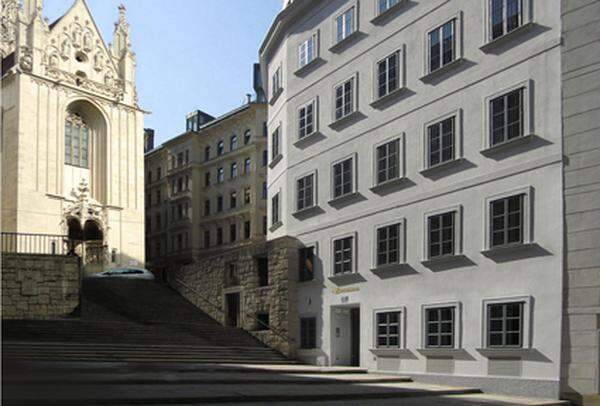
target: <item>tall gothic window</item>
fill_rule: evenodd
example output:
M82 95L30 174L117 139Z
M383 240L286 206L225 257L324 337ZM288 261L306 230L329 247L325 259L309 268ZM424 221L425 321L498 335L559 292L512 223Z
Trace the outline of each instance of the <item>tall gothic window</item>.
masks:
M90 167L88 164L90 129L79 114L69 112L66 119L65 126L65 163L71 165L86 168Z

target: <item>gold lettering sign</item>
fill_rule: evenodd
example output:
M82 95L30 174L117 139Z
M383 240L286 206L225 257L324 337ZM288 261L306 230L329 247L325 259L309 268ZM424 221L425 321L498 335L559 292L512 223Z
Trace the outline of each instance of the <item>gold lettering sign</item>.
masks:
M338 294L354 292L358 292L360 290L359 287L350 287L346 288L334 288L332 289L332 293L337 295Z

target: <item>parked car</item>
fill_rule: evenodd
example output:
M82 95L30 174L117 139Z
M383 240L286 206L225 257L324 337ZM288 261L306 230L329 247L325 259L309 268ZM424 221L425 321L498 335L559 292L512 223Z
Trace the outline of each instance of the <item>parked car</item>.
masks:
M141 268L127 267L122 268L112 268L92 276L98 278L127 278L134 279L155 280L154 274L145 269Z

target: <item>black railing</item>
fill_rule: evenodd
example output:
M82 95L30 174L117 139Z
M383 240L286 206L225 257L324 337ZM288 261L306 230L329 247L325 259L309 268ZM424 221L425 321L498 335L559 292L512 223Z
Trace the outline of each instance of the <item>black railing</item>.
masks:
M5 253L34 254L47 255L66 255L73 254L76 241L71 239L65 235L39 234L33 234L9 232L2 232L0 236L0 252Z

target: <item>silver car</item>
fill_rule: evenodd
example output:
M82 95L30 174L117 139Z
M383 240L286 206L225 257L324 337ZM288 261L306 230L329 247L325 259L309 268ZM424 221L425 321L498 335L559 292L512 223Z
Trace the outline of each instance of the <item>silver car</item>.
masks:
M145 269L141 268L127 267L122 268L112 268L97 274L96 274L91 277L104 278L114 278L112 277L121 278L138 279L151 280L155 280L154 274Z

